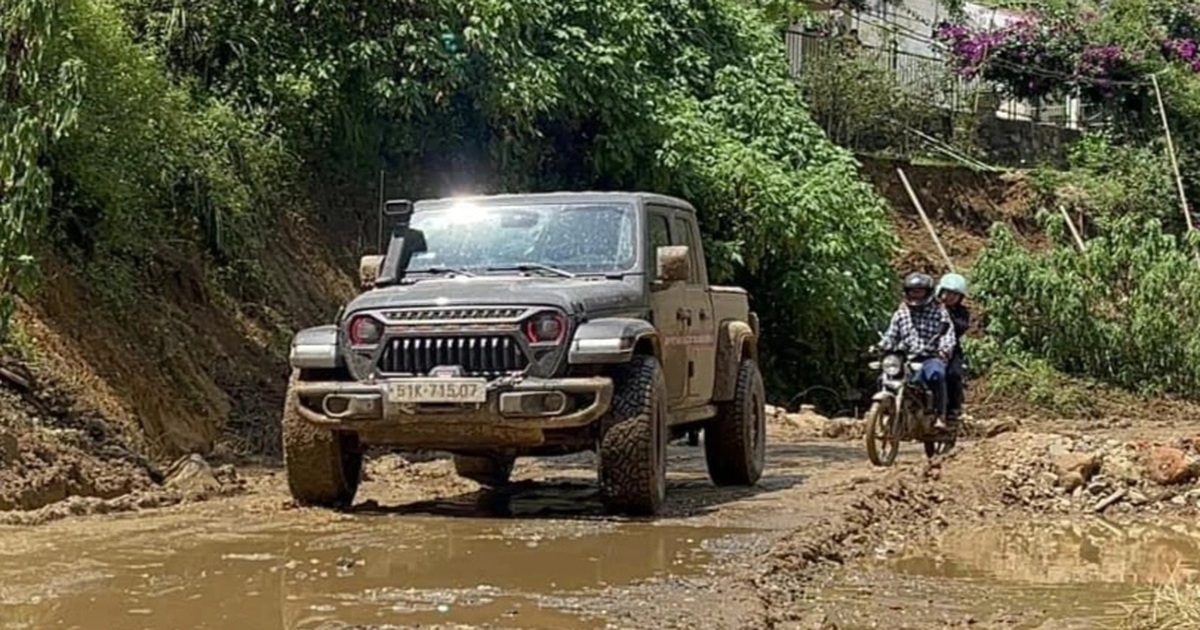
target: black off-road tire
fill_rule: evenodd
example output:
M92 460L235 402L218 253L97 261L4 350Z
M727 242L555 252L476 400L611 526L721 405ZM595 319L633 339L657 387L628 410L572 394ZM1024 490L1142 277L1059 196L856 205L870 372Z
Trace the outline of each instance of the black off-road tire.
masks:
M461 477L465 478L487 487L499 487L508 484L515 464L515 457L498 455L480 456L454 454L453 461L456 473Z
M351 505L362 476L363 454L356 435L322 428L305 421L298 413L299 400L293 388L299 377L294 373L289 383L282 419L283 452L289 491L299 505L335 508L345 508Z
M709 477L717 486L752 486L759 481L765 466L766 437L765 390L762 377L756 361L747 359L739 365L733 400L719 405L717 416L707 424L704 434L705 458Z
M665 378L657 360L651 356L636 356L614 376L616 381L612 409L602 421L598 450L600 495L606 510L611 513L644 516L657 515L665 501L666 487L666 458L668 435L668 411Z

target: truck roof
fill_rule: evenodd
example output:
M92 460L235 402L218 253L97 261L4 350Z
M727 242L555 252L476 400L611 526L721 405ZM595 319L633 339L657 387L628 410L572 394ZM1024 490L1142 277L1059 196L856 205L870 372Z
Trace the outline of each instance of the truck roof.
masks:
M671 196L646 192L604 191L560 191L558 192L530 193L486 194L420 200L414 203L414 209L435 208L463 202L517 202L524 201L542 203L617 202L630 203L655 203L670 206L694 213L695 209L687 201Z

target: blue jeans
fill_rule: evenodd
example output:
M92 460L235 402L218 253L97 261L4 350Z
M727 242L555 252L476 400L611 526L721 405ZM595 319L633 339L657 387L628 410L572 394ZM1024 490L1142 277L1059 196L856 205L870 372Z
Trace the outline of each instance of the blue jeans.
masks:
M934 414L939 417L945 417L946 413L947 391L947 365L939 358L924 359L921 371L916 376L916 381L930 390L933 396Z

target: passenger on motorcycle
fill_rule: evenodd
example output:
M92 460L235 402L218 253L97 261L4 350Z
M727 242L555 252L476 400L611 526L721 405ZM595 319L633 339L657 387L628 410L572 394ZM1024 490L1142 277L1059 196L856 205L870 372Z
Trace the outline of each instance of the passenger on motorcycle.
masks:
M951 273L943 276L939 281L936 293L937 297L947 309L952 322L956 339L956 343L947 367L947 414L951 423L956 423L961 417L964 400L965 378L964 355L962 343L970 324L970 312L964 303L968 288L967 281L962 275Z
M906 352L924 363L917 381L930 389L934 398L935 428L947 429L945 418L947 397L946 366L951 357L957 342L953 325L948 312L941 302L934 299L934 280L927 274L915 272L905 277L903 286L904 300L892 318L888 328L879 344L880 349L885 351Z

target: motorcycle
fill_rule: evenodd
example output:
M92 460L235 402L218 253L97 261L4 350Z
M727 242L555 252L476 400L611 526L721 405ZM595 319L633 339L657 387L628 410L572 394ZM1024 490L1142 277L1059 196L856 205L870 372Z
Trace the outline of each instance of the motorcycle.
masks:
M918 357L891 351L882 353L881 359L869 363L870 369L880 371L880 389L872 396L872 405L867 413L865 431L866 450L870 461L877 466L893 465L902 441L922 441L927 458L950 452L956 443L958 428L943 430L934 426L935 420L933 392L919 382L919 377L923 364Z

